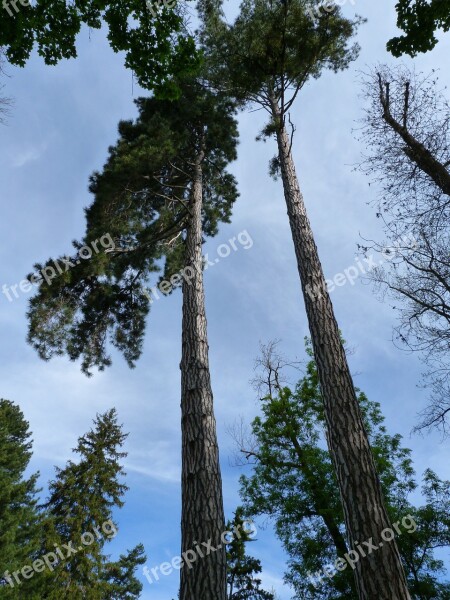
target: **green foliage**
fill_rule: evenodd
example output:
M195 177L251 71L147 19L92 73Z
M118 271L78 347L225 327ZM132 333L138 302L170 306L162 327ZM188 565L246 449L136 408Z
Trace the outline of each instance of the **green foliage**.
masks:
M127 436L123 432L114 409L98 416L91 431L79 438L75 451L79 456L79 462L69 461L64 469L57 469L56 479L49 484L50 496L46 504L37 508L36 474L25 480L23 475L31 456L31 445L28 424L19 408L9 401L0 400L0 596L6 600L58 600L62 597L84 600L87 588L91 600L132 600L140 597L142 585L135 576L136 569L147 560L141 544L113 561L103 551L105 543L117 534L117 527L113 520L113 510L123 506L123 496L127 488L120 480L125 474L120 462L126 455L121 449ZM29 569L27 578L22 574L25 567ZM33 569L35 561L41 564Z
M25 478L24 474L30 462L32 444L30 438L29 425L18 406L7 400L1 399L0 404L0 583L1 597L7 599L20 598L17 591L9 587L2 575L8 570L10 574L30 562L30 557L35 557L39 549L41 516L37 507L38 493L36 486L38 474Z
M252 539L242 513L242 509L238 508L234 516L233 520L228 522L227 526L227 530L235 533L232 537L231 543L227 545L227 583L228 587L227 600L274 600L274 595L261 589L261 580L255 576L262 572L261 561L246 554L246 546Z
M132 600L140 597L142 589L142 585L135 576L137 566L145 564L146 559L144 545L140 544L126 554L120 556L119 560L115 562L108 562L105 566L105 579L108 583L101 600Z
M397 20L397 25L405 34L395 37L388 42L387 47L392 54L397 57L407 54L413 57L420 53L426 52L432 50L438 42L436 35L436 30L441 29L445 32L449 31L450 27L450 0L398 0L396 7L398 17Z
M270 95L285 105L289 91L294 97L310 77L318 78L324 69L340 70L347 68L350 62L357 57L358 45L347 46L361 20L352 21L343 17L338 7L332 12L319 10L317 19L313 12L316 3L306 0L288 0L284 2L273 2L269 0L244 0L241 4L239 15L231 27L218 18L206 18L202 38L206 60L217 86L224 86L243 102L253 101L265 104Z
M58 523L57 530L61 538L70 539L70 532L92 531L93 527L110 519L112 507L123 507L122 497L128 488L118 480L125 475L120 462L127 454L120 451L127 437L118 423L116 411L112 409L103 415L98 415L94 422L94 428L80 438L74 452L80 457L78 462L69 461L64 469L56 468L56 479L49 484L50 496L45 506Z
M352 572L349 568L323 580L319 586L310 576L320 572L348 551L342 507L333 467L325 440L325 424L316 366L312 358L307 365L305 375L293 390L276 383L261 401L262 415L253 421L252 430L254 441L250 450L244 446L240 449L249 462L254 460L252 475L241 477L241 491L246 516L267 515L273 519L276 532L289 556L289 568L285 578L294 588L298 599L357 599ZM450 493L449 482L443 482L431 471L426 472L423 479L423 494L426 500L423 506L416 508L410 503L409 496L417 487L409 450L402 447L400 435L391 436L387 433L379 404L368 400L362 392L357 392L392 522L400 521L410 514L417 524L417 531L410 533L404 531L397 539L411 590L416 599L449 598L450 584L442 583L443 563L434 557L434 548L450 546Z
M443 481L431 470L427 469L422 478L422 494L426 502L418 508L408 503L403 510L402 504L395 503L391 509L393 519L399 517L400 511L411 515L417 524L417 530L399 537L401 554L405 565L412 597L425 600L450 600L450 583L444 580L444 576L447 572L444 562L435 558L433 549L442 548L448 548L450 544L450 485L448 481Z
M93 0L38 0L26 6L19 5L17 12L11 6L9 13L4 5L1 9L0 32L0 47L4 47L7 59L13 64L24 66L35 46L47 64L53 65L64 59L77 57L76 38L83 24L92 29L100 29L103 24L107 26L109 43L114 52L125 51L125 65L134 71L139 82L143 87L150 89L166 84L166 93L172 96L179 94L178 88L173 82L173 76L183 76L197 71L200 64L200 56L196 50L193 38L185 33L181 5L176 3L172 9L164 5L158 10L154 8L159 3L151 0L124 0L120 2L109 2Z
M78 462L68 461L66 468L56 470L56 479L49 484L50 496L44 507L48 517L43 537L42 555L60 548L66 555L65 560L58 560L53 572L45 571L41 579L36 580L41 587L41 597L47 600L58 600L63 590L71 599L80 600L85 598L85 590L89 588L89 597L93 600L117 600L139 598L143 586L135 577L136 568L145 562L144 548L140 544L113 563L104 552L104 545L116 535L117 527L113 520L113 510L123 506L123 496L128 487L121 482L124 472L120 462L127 454L121 450L127 436L118 423L115 409L95 418L93 429L79 439L74 452L80 456ZM70 541L76 551L69 556L65 547Z
M233 104L222 96L211 93L203 81L189 80L180 83L183 94L177 101L154 98L138 99L139 117L135 122L125 121L119 124L119 140L109 151L109 157L101 173L96 173L91 177L90 190L94 195L94 202L86 211L87 229L83 242L74 244L77 249L109 234L114 246L96 254L88 261L82 261L49 283L43 282L30 304L30 328L29 339L42 358L47 359L54 355L66 354L73 360L83 357L82 368L88 374L90 367L106 368L111 362L107 347L109 342L123 353L129 365L133 366L141 352L150 300L144 292L154 273L162 273L166 280L184 267L184 237L189 213L190 191L193 178L193 162L199 152L204 152L203 169L203 223L205 234L212 236L217 233L219 221L228 222L233 204L237 197L235 180L226 170L227 164L236 157L237 130ZM36 271L52 265L51 260L44 265L35 265Z

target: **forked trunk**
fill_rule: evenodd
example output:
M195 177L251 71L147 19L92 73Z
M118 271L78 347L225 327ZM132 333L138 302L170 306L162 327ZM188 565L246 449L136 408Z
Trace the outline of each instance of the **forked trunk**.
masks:
M207 332L204 296L202 258L202 153L197 158L190 207L191 214L186 237L186 276L183 282L182 354L181 367L182 393L181 401L182 417L182 550L185 560L181 573L180 600L226 600L226 549L221 537L225 530L221 474L209 366Z
M395 539L387 542L381 538L381 533L390 526L382 491L340 335L311 228L300 189L292 157L290 140L278 107L273 103L273 116L277 124L277 139L284 191L313 347L317 366L326 419L328 443L338 481L350 546L354 551L356 584L360 600L410 600L406 579ZM365 556L356 549L359 544Z

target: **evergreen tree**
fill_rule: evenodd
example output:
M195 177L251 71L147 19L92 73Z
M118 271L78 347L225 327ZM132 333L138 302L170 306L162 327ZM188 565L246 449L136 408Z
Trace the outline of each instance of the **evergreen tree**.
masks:
M226 530L236 532L227 546L227 600L275 600L274 595L261 589L261 580L256 577L262 570L261 561L246 554L246 545L253 540L248 529L248 524L244 520L242 508L238 508L232 521L228 522Z
M126 554L121 555L118 561L114 562L108 562L105 566L105 580L108 584L103 596L103 600L132 600L139 597L142 590L142 585L135 575L137 566L144 564L146 559L143 546L140 544Z
M44 571L41 577L36 576L36 588L40 588L40 599L53 600L64 598L78 600L86 599L86 590L89 590L89 598L93 600L132 600L140 597L142 585L135 577L136 570L146 559L143 546L140 544L116 561L111 561L104 551L105 544L117 535L117 527L113 520L113 510L123 506L123 496L128 487L121 481L125 474L120 461L127 455L121 450L127 436L118 423L116 411L113 409L95 419L93 429L79 439L74 451L79 457L78 462L69 461L63 469L57 468L56 477L49 485L50 496L44 507L48 517L43 538L42 556L51 553L49 560L51 568Z
M241 489L246 516L267 515L274 520L276 532L289 556L289 568L285 578L293 587L299 600L357 600L358 596L350 567L340 570L332 568L337 558L343 558L356 546L350 546L346 532L344 516L330 454L326 448L325 432L326 428L317 370L309 343L307 349L310 359L304 376L293 390L282 384L282 362L272 348L266 355L261 416L252 421L252 440L240 440L240 450L245 462L253 464L252 475L241 477ZM420 600L443 599L450 598L450 582L443 583L444 563L433 556L435 548L450 546L450 483L440 480L430 469L424 473L422 490L426 503L418 508L411 504L410 494L418 488L409 450L403 447L401 435L388 435L379 405L358 391L358 399L372 447L391 521L400 525L396 535L412 598Z
M228 221L237 195L234 178L226 172L227 163L235 158L237 133L233 105L226 96L213 94L202 80L180 82L183 93L178 101L151 98L138 100L140 114L136 122L122 122L119 127L120 139L112 149L103 171L93 175L90 188L96 198L87 212L87 231L82 243L74 244L77 249L108 236L111 243L106 251L95 254L89 262L73 260L72 268L48 284L44 282L30 305L30 341L45 360L56 354L67 354L73 361L81 357L85 373L95 366L103 370L111 361L108 351L108 341L123 353L131 367L141 354L146 318L155 294L168 294L182 286L183 308L181 375L182 439L182 552L194 549L195 543L211 541L217 548L225 526L217 440L208 359L208 347L204 298L202 244L206 235L215 235L220 221ZM226 599L226 556L224 547L181 571L180 600L215 597L219 600ZM146 285L158 270L161 274L158 288L148 291ZM45 265L35 265L41 271L52 266L50 261Z
M220 5L206 2L203 9L205 22L202 36L206 57L218 87L224 87L244 104L257 103L269 113L270 120L262 135L276 138L278 152L271 165L272 174L281 174L289 220L322 393L327 426L327 436L343 503L348 534L353 544L360 540L380 539L380 533L389 526L389 520L379 480L331 301L292 157L292 139L288 131L289 111L306 82L319 77L325 68L336 72L346 68L357 55L358 47L348 45L361 19L353 21L344 18L338 6L331 11L322 9L311 10L322 3L302 0L275 2L271 0L243 0L238 17L230 27L220 17ZM356 565L355 578L361 600L409 600L406 580L395 540L367 560Z
M25 478L25 472L29 465L32 445L29 425L19 407L8 400L0 399L0 594L1 598L12 599L21 597L13 585L12 574L26 565L35 557L39 549L41 516L37 506L39 490L36 488L38 473Z

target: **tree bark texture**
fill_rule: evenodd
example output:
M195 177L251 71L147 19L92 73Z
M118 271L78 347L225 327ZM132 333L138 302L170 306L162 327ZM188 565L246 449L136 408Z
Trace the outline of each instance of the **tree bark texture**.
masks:
M186 560L181 570L180 600L226 600L226 549L221 537L225 530L221 474L209 366L208 347L203 278L202 237L202 166L203 154L199 153L195 166L195 175L191 192L190 213L186 239L186 258L187 276L183 281L182 358L181 363L182 454L182 553L189 557L197 556L189 565ZM215 551L208 550L208 543L212 545Z
M277 123L277 139L284 192L310 331L325 410L328 444L336 472L343 506L350 547L357 553L357 546L370 541L378 547L369 554L369 547L363 544L361 548L368 556L359 555L355 570L356 585L360 600L410 600L406 579L395 539L389 542L383 540L381 534L390 525L379 480L341 338L301 192L291 152L291 142L278 107L273 104L273 117Z

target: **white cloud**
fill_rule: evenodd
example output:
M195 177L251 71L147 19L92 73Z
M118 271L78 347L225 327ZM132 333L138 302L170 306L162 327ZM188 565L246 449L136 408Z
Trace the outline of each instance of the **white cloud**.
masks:
M44 154L48 147L48 142L44 142L36 146L31 146L25 149L14 150L12 151L11 166L14 168L20 168L32 162L39 160Z

